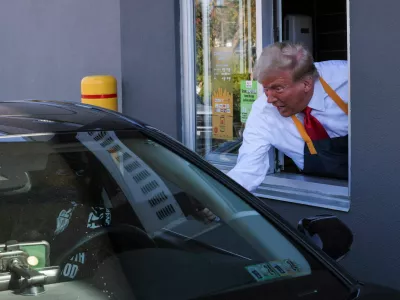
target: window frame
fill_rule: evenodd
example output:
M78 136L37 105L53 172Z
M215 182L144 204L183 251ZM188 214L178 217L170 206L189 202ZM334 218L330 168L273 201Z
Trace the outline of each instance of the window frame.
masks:
M272 148L269 153L270 167L263 182L253 194L261 198L299 204L345 212L349 212L350 208L351 162L351 113L349 115L349 177L348 181L319 178L298 174L282 173L275 169L276 162L280 165L284 154ZM182 140L184 145L195 152L196 149L196 126L197 114L195 97L196 93L195 42L195 29L194 20L195 0L180 0L181 33L181 46L182 102ZM278 11L282 9L281 0L256 0L256 52L258 57L264 47L274 42L274 36L278 33L280 40L282 35L282 28L275 28L274 13L273 6L276 2ZM236 162L236 155L227 153L220 154L211 152L205 156L206 160L225 174L233 168ZM350 74L350 52L349 19L350 14L349 5L349 0L346 0L347 12L347 45L349 69ZM261 85L258 85L259 96L263 93ZM351 112L351 100L349 101L349 111ZM282 22L281 18L277 18L278 24ZM210 134L204 138L211 138Z

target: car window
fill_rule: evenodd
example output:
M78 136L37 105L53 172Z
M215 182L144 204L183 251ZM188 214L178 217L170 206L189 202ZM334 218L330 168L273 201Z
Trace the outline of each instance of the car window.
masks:
M157 299L163 296L174 299L188 299L233 288L255 284L272 284L283 281L288 282L326 272L320 265L237 195L195 165L139 131L92 131L73 134L58 134L45 139L39 137L20 140L3 138L0 156L0 197L1 243L13 240L24 242L46 241L49 245L49 260L46 266L60 266L60 281L65 283L89 279L105 293L131 292L139 299Z

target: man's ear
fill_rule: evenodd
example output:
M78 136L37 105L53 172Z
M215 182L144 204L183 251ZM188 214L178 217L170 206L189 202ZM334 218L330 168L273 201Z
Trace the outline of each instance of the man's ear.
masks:
M304 87L304 91L307 93L308 92L312 89L314 82L312 77L310 76L306 76L308 77L304 78L303 83Z

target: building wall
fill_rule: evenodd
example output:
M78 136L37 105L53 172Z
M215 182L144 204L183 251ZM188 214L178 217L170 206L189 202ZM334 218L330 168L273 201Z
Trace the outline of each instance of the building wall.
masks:
M400 8L400 2L387 0L378 1L370 0L350 0L350 15L351 121L351 207L350 213L341 213L275 201L268 201L272 208L296 225L299 219L322 213L333 213L339 216L353 231L355 235L354 247L349 255L340 263L360 279L396 288L400 288L400 276L397 276L400 265L400 186L397 172L400 168L400 140L398 136L399 127L397 123L400 106L399 96L400 86L399 76L400 62L396 55L400 52L400 35L396 34L400 25L397 8Z
M120 10L119 1L101 0L78 0L58 1L38 0L32 1L18 0L0 2L0 101L6 100L37 99L71 101L80 102L80 81L85 76L95 74L109 74L115 76L120 84L121 75Z
M155 0L151 1L141 0L120 0L121 10L122 73L123 77L123 111L128 115L143 121L164 131L174 137L180 139L181 135L181 103L180 52L179 0Z

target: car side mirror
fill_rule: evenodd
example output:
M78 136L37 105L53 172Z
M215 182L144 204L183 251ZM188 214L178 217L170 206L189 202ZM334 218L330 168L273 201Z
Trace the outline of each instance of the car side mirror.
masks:
M350 250L353 240L353 233L342 221L335 216L331 215L319 215L314 217L301 219L298 225L298 230L302 233L307 236L320 248L328 255L332 258L337 261L341 260Z

